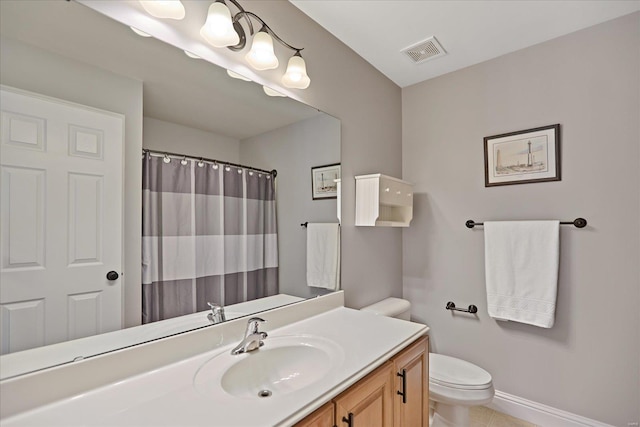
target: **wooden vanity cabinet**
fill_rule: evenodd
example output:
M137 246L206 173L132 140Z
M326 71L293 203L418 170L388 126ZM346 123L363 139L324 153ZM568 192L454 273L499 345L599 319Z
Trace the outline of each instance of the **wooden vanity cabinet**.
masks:
M393 358L397 386L394 398L394 426L429 427L429 387L428 366L429 358L427 337L423 337L412 344Z
M391 359L328 403L298 423L297 427L429 427L428 376L428 337L425 336L415 341Z
M333 401L327 403L306 417L301 421L293 427L334 427L336 423L335 422L335 406Z
M348 427L362 426L371 427L393 427L393 421L393 363L389 361L334 399L336 418L336 425Z

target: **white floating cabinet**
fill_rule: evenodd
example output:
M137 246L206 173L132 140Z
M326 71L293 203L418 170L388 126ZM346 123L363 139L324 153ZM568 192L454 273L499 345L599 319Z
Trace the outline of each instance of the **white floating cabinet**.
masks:
M363 226L408 227L413 216L413 184L399 179L380 174L356 176L356 201L355 226Z

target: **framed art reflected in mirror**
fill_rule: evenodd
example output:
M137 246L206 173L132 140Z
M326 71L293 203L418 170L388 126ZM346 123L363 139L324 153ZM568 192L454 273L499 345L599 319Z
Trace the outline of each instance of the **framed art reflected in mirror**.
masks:
M325 165L313 167L311 168L312 184L312 200L329 199L337 199L337 180L341 179L341 166L338 162L338 164Z

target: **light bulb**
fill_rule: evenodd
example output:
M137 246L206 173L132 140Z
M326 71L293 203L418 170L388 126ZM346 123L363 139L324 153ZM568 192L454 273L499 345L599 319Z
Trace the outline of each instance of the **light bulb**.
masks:
M140 0L142 7L151 15L157 18L163 18L180 20L185 17L185 9L180 0Z
M306 65L304 59L301 57L299 52L298 52L289 59L287 69L282 78L283 85L289 88L306 89L310 84L310 79L306 72Z
M206 21L200 31L201 36L209 43L215 47L224 47L233 46L239 43L239 36L233 27L230 10L223 2L215 2L209 7Z
M251 49L245 57L249 64L254 68L258 70L265 70L277 68L279 64L278 60L274 53L273 42L272 37L265 31L260 30L254 37Z

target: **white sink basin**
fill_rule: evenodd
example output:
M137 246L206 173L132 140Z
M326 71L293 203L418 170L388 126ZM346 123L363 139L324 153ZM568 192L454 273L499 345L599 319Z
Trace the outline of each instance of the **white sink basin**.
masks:
M252 352L235 356L226 351L215 356L203 364L195 374L194 385L198 391L204 394L217 397L222 393L241 398L277 398L310 386L323 379L330 370L341 365L344 359L344 353L341 347L333 341L321 337L301 335L266 337L264 346Z

